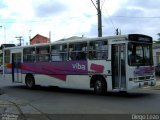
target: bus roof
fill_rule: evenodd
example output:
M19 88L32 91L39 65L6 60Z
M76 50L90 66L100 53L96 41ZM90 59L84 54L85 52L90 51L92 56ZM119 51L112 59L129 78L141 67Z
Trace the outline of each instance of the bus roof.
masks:
M42 46L47 45L45 46L52 44L62 44L69 43L73 43L78 42L76 43L81 42L90 41L101 40L105 40L118 39L116 38L123 39L128 39L128 36L134 35L133 36L137 35L149 37L151 38L152 37L140 34L127 34L125 35L119 35L111 36L99 37L89 38L85 38L81 37L80 39L80 37L73 39L65 39L61 40L63 39L56 41L55 41L51 43L45 43L30 45L25 46L21 46L11 47L14 49L15 48L19 48L34 47ZM11 49L9 48L4 48L7 49Z
M1 49L9 47L15 47L15 44L1 44L1 48L0 46Z

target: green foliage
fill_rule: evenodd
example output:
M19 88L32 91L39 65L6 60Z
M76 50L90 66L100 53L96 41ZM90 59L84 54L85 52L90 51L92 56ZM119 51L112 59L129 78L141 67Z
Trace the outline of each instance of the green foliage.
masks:
M156 43L160 43L160 33L157 33L157 34L159 38L155 41L153 42Z
M160 40L156 41L153 42L156 43L160 44Z

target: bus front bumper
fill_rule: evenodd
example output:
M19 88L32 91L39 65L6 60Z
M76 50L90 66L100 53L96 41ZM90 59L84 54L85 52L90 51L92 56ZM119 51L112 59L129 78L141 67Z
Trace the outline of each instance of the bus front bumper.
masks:
M128 90L131 90L136 88L140 88L151 87L156 85L156 79L151 79L153 80L141 81L131 81L129 82L129 86Z

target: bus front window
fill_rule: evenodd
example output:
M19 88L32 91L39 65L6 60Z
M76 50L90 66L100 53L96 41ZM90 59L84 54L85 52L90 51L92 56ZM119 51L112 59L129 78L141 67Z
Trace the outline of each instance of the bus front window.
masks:
M129 43L128 46L128 64L131 66L144 66L153 65L152 52L152 45L150 44L134 43Z

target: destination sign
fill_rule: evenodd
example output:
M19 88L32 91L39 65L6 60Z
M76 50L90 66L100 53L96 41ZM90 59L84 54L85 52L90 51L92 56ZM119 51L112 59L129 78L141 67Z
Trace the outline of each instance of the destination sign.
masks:
M152 43L152 37L144 35L136 34L130 34L128 38L130 42L131 41L140 42L148 43Z

